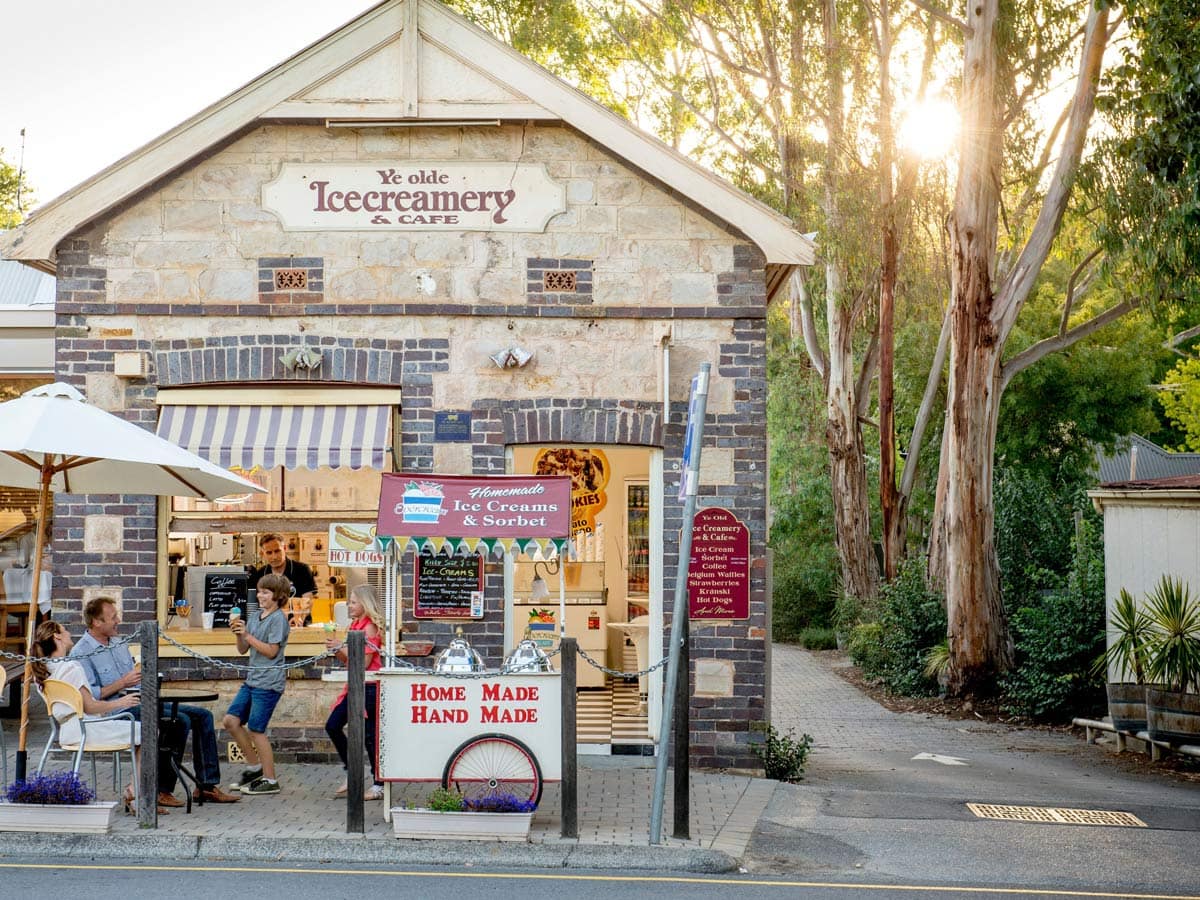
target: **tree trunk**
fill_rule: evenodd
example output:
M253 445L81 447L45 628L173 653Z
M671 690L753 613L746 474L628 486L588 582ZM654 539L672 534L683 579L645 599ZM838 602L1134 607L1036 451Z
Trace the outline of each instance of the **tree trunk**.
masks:
M1000 392L1000 366L1003 343L998 332L993 266L996 252L1002 150L996 98L998 0L980 0L969 8L970 31L964 47L964 73L961 102L963 143L951 230L952 253L951 350L948 395L947 437L942 465L946 470L945 534L946 563L945 574L949 645L951 653L950 689L955 694L994 693L997 676L1011 666L1013 653L1001 597L993 530L994 521L992 475Z

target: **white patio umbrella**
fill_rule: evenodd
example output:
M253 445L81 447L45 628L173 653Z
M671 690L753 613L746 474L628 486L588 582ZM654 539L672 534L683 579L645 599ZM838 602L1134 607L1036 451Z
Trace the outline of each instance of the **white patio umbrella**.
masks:
M264 489L124 419L88 404L78 390L62 382L35 388L16 399L0 404L0 485L39 489L33 576L25 647L31 646L36 619L50 492L192 496L213 499L233 493L260 492ZM24 775L31 664L25 664L16 774Z

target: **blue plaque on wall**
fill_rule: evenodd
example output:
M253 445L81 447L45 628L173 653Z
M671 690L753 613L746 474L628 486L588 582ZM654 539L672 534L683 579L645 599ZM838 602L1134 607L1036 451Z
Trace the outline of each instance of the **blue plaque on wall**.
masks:
M471 442L471 413L467 411L439 411L434 413L434 442Z

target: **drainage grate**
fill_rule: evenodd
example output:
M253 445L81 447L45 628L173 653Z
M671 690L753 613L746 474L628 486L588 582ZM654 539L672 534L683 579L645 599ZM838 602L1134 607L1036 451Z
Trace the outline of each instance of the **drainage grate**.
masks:
M967 807L978 817L1008 821L1097 826L1140 827L1148 827L1144 822L1132 814L1114 811L1022 806L1010 806L974 803L966 803Z

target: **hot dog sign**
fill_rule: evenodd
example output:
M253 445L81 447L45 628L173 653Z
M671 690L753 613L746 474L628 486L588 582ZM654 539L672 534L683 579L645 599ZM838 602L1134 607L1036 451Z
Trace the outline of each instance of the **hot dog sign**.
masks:
M328 564L332 567L352 568L359 567L380 567L385 565L386 559L382 548L376 538L376 526L372 524L340 522L329 525L328 544Z

